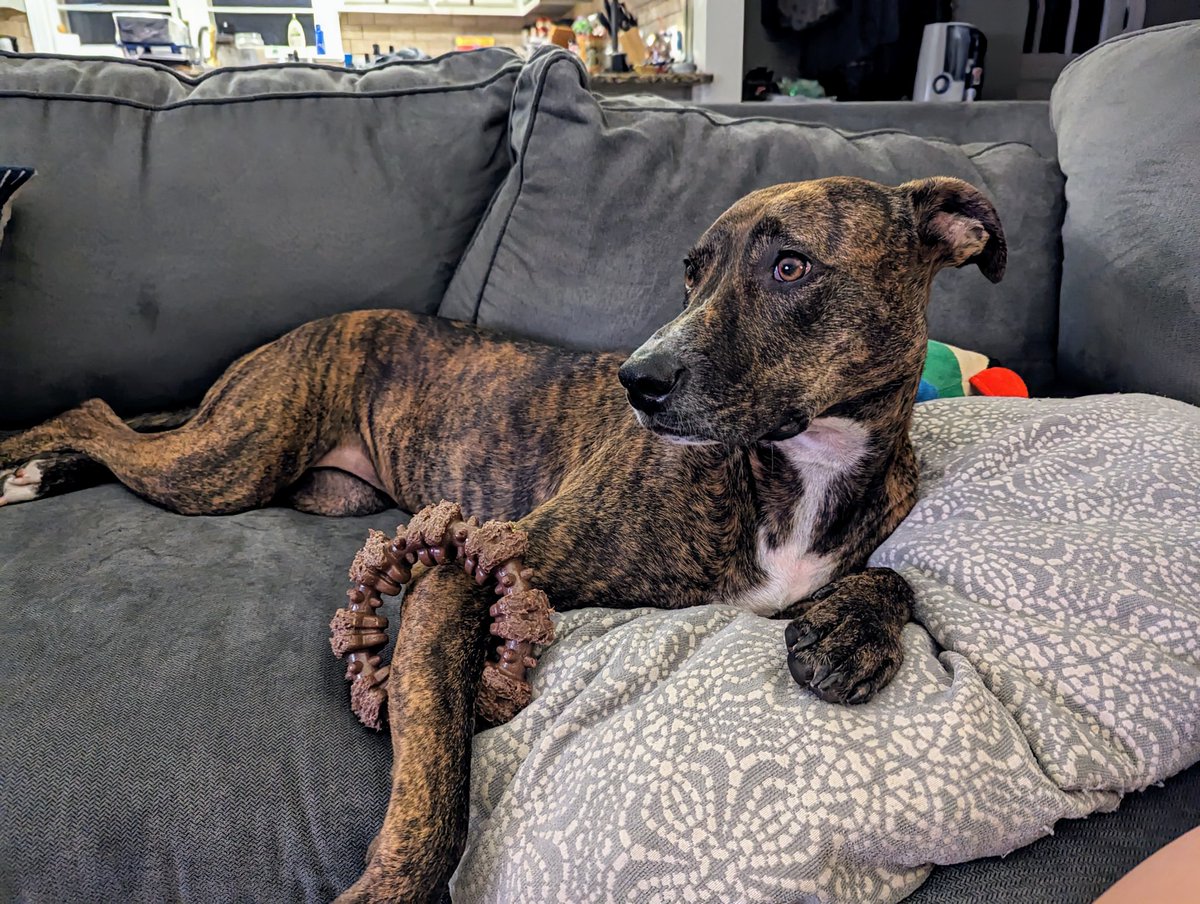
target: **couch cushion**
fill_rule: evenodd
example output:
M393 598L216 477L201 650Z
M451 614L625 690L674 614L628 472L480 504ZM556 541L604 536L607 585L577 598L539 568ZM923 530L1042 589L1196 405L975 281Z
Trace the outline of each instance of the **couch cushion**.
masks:
M769 185L835 175L856 175L891 184L929 175L958 175L985 190L996 204L1009 240L1009 269L1004 282L994 287L974 267L944 273L937 281L929 316L934 337L979 350L1022 374L1036 392L1052 380L1057 312L1058 236L1061 216L1061 176L1055 164L1020 143L959 146L888 130L850 136L827 127L764 119L732 120L698 108L625 100L598 101L586 90L586 73L573 55L550 52L535 58L521 74L514 100L512 136L517 162L459 267L439 313L543 340L588 347L631 348L676 314L682 302L682 260L689 246L720 213L744 194Z
M701 888L706 900L795 901L806 889L843 902L897 900L939 863L1004 852L1048 832L1055 819L1113 806L1122 793L1165 778L1200 757L1200 412L1180 403L1133 396L1073 401L958 399L922 404L914 416L914 436L922 461L921 502L874 559L901 569L917 589L919 623L905 627L906 662L892 685L863 707L830 707L794 686L783 659L782 624L714 605L675 612L586 610L563 614L558 638L535 672L536 699L514 722L478 736L474 752L472 841L458 880L458 900L520 901L685 899L682 889ZM341 666L329 653L326 624L346 589L345 571L368 526L391 529L395 514L335 521L274 509L221 518L174 516L109 486L0 510L0 901L327 901L353 879L387 801L388 740L359 726L349 711Z
M1160 393L1200 403L1200 179L1200 21L1168 25L1116 38L1082 55L1065 69L1052 91L1051 107L1069 204L1063 228L1064 259L1059 359L1064 377L1086 388Z
M0 511L0 630L6 651L0 673L0 900L39 902L112 901L144 902L329 901L356 878L386 805L391 755L386 737L364 729L350 713L343 666L328 651L328 617L344 598L347 566L370 526L392 526L397 516L332 520L277 508L222 518L176 516L140 500L118 485L109 485Z
M509 165L506 138L508 108L520 60L509 51L490 49L423 62L391 64L363 73L300 64L217 71L193 80L153 65L117 61L0 56L0 164L36 167L38 175L17 199L0 260L0 428L38 421L91 396L102 396L123 413L172 407L196 399L233 358L307 320L354 308L395 307L434 313L463 250Z

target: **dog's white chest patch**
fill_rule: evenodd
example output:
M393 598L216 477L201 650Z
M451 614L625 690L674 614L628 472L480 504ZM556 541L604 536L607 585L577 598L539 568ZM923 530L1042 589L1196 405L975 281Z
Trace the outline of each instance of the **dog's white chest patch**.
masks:
M791 536L775 548L767 543L764 530L760 530L758 545L758 564L765 576L761 583L727 602L756 614L767 616L773 615L825 585L836 568L837 561L829 557L808 552L812 545L814 527L832 483L841 476L857 468L866 451L869 436L863 425L848 419L831 417L816 419L803 434L775 445L775 453L785 455L803 478L803 494L797 503Z

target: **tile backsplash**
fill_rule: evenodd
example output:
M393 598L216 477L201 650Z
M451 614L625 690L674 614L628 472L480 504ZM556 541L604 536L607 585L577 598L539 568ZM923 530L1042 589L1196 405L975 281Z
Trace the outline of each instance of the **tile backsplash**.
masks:
M455 49L454 40L456 36L494 36L497 45L521 49L523 42L522 29L523 23L520 17L342 13L340 19L344 50L360 58L364 54L372 52L373 45L378 45L384 53L390 47L416 47L431 56L437 56Z

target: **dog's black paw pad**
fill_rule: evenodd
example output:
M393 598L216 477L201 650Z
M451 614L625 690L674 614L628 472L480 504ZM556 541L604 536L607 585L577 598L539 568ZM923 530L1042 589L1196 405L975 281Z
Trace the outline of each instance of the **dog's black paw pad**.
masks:
M784 633L789 671L796 682L827 702L843 704L855 704L867 701L894 676L903 658L900 635L903 623L888 614L886 601L877 599L873 583L855 581L856 575L838 581L832 591L787 626Z

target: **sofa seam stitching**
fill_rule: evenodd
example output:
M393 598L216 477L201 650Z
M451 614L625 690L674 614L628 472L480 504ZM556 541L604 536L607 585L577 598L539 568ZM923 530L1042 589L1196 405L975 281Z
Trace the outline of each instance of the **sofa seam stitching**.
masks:
M1162 23L1158 25L1119 34L1087 50L1068 62L1066 66L1061 70L1055 81L1054 88L1058 85L1059 81L1070 69L1082 60L1101 50L1121 43L1133 37L1148 34L1172 31L1184 26L1194 26L1196 20L1186 20L1178 22Z
M622 112L652 112L678 115L691 113L701 116L717 127L728 127L748 122L767 122L793 127L822 129L834 133L848 142L881 135L904 135L924 141L961 149L966 146L947 139L931 136L922 136L900 129L878 129L860 132L846 132L828 124L823 123L783 119L765 116L727 117L729 122L720 122L713 118L717 113L696 107L685 106L676 108L656 106L644 106L601 103L601 109ZM993 143L973 154L962 153L969 159L1001 146L1012 145L1029 148L1042 160L1051 160L1027 142L1010 139Z
M151 60L137 59L123 59L93 55L81 56L47 53L14 53L3 51L0 55L0 60L7 59L19 61L27 59L53 60L71 63L95 63L103 65L130 66L169 75L181 84L198 85L211 78L231 72L226 68L220 68L195 76L187 76L166 65ZM301 62L284 64L276 63L262 63L237 68L236 73L302 68L315 71L346 72L345 68L334 65ZM461 57L465 53L458 51L449 51L433 58L420 60L399 60L373 67L372 71L412 66L426 66L439 63L452 57ZM491 55L505 48L481 48L466 52L466 55ZM504 55L511 57L503 66L520 66L521 60L510 53Z
M447 86L432 85L390 90L357 92L331 91L283 92L255 94L241 97L192 98L176 102L156 105L126 98L116 98L97 95L67 94L14 90L0 90L0 99L24 99L46 101L63 101L85 103L100 103L152 112L170 112L191 107L216 107L266 101L320 99L384 99L454 93L489 87L515 71L516 67L506 66L485 79L471 83Z

